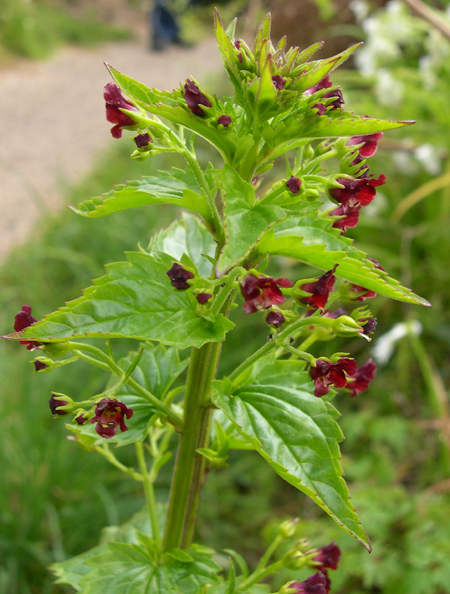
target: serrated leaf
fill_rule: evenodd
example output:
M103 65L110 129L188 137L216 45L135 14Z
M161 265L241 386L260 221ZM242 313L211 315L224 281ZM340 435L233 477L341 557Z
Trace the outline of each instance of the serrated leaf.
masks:
M221 568L212 560L211 556L198 549L195 545L184 552L195 559L191 562L183 562L175 560L170 565L152 563L146 554L145 550L133 545L128 544L110 543L108 551L90 559L89 566L93 569L80 580L81 594L124 594L128 592L135 594L166 594L170 592L181 594L200 594L204 586L218 583L217 573Z
M282 478L306 494L335 520L345 531L354 536L370 550L370 542L350 501L350 495L343 479L338 443L344 439L340 429L328 411L331 405L314 396L314 386L308 374L303 371L303 363L292 361L274 361L269 356L266 370L261 362L258 375L248 384L235 388L231 397L217 392L213 398L214 403L234 422L242 436L246 438Z
M159 172L158 177L152 176L144 177L140 180L128 182L117 186L111 191L100 196L92 198L70 208L78 214L92 218L96 218L105 216L128 209L146 205L166 203L173 204L196 212L207 220L212 220L211 210L207 201L202 195L192 170L188 167L185 171L173 167L171 172Z
M374 263L369 260L366 254L352 247L352 240L340 235L339 230L331 228L332 221L325 218L317 219L311 214L301 218L293 218L277 225L262 237L256 248L260 256L271 255L290 257L324 270L330 270L335 264L339 265L335 273L339 277L388 297L398 300L423 305L430 305L427 301L401 285L398 281L392 278L385 272L375 267Z
M162 400L178 377L184 370L188 363L188 359L180 361L178 350L174 346L167 349L163 346L146 343L140 360L131 377L154 396ZM119 447L140 441L144 441L147 435L148 424L156 409L144 398L138 395L133 388L125 384L115 393L115 397L124 403L133 410L133 416L127 421L128 431L124 432L119 432L113 437L108 440L108 444L113 444ZM77 424L67 425L67 427L78 436L90 437L92 445L103 445L106 441L95 432L95 425L89 424L80 426ZM123 369L127 368L136 356L137 352L131 352L117 363ZM118 380L114 374L109 385L113 384Z
M11 339L19 339L31 335L37 340L60 342L71 337L103 337L132 338L140 340L152 340L182 349L192 346L199 348L205 343L222 341L234 324L221 315L208 319L201 317L197 312L196 304L191 299L187 291L179 291L173 288L166 273L173 264L173 260L169 255L158 252L153 255L132 252L127 254L127 261L108 265L106 276L94 281L94 285L85 290L84 295L68 304L22 332L9 335Z
M161 231L152 238L147 249L148 253L159 252L164 252L179 261L185 253L188 256L195 266L200 275L208 278L211 274L212 266L209 260L202 255L204 255L214 258L216 249L216 243L207 229L196 217L185 213L182 220L175 221L169 228Z

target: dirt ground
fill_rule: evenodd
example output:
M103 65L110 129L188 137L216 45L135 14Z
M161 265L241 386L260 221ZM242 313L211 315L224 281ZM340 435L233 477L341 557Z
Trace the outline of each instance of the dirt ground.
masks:
M170 91L192 73L198 81L220 64L220 57L213 39L209 39L192 48L172 47L162 53L149 53L144 40L102 46L94 49L67 48L46 62L20 62L11 69L0 72L0 261L11 248L24 240L38 220L41 213L61 206L65 188L84 176L90 169L97 154L114 142L109 132L111 125L106 122L104 114L103 87L110 79L102 61L151 86Z

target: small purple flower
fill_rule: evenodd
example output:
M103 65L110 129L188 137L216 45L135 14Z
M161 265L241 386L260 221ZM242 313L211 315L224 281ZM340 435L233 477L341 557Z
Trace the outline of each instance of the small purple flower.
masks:
M189 109L196 115L197 115L202 117L206 115L200 106L211 107L212 105L210 101L206 96L202 94L199 88L193 81L188 78L184 87L185 90L184 95L186 101Z
M192 272L185 270L179 263L175 263L172 267L167 273L173 287L179 290L185 290L190 288L190 285L186 282L190 279L194 278L194 274Z
M228 127L232 122L231 117L228 115L222 115L218 118L217 123L219 125L223 125L224 127Z
M290 584L289 587L295 590L295 594L327 594L329 591L329 585L326 574L321 571L319 571L302 582L295 582Z
M16 332L20 332L31 326L37 322L37 319L31 315L32 309L29 305L23 305L21 309L15 317L14 322L14 329ZM26 346L27 350L32 350L40 347L46 343L34 341L23 340L18 343Z
M137 148L144 148L148 146L149 144L153 142L153 141L149 134L148 133L145 133L141 134L137 135L139 136L134 137L134 141L135 141Z
M334 541L332 543L319 549L314 557L314 561L321 565L318 567L322 570L325 569L329 569L336 570L338 565L339 560L341 555L341 551Z
M269 312L266 317L266 323L277 328L279 328L285 321L285 317L280 313L282 312L274 311L273 312Z
M363 333L364 335L368 335L372 334L376 331L377 325L377 319L373 317L365 320L361 320L361 325L363 326ZM364 325L362 322L365 322Z
M106 118L108 122L115 124L111 129L111 133L114 138L119 139L122 137L122 127L130 126L134 126L136 123L130 116L119 110L124 109L138 112L138 109L123 96L121 90L117 84L110 82L104 88L104 97L106 104Z
M365 158L372 157L377 151L378 146L378 142L383 136L383 132L371 134L365 135L355 136L349 139L346 146L358 145L364 143L362 147L359 150L359 154L361 158Z
M212 298L212 294L209 294L204 292L197 295L196 296L197 301L202 305L204 304Z
M330 212L330 216L337 216L344 217L333 222L332 227L340 229L344 234L348 228L353 228L357 226L361 209L361 205L350 206L346 206L340 205L339 207Z
M285 183L285 184L291 193L295 194L299 193L302 183L300 179L294 176L291 176Z
M68 404L68 402L63 400L57 400L55 397L56 395L52 393L51 397L49 401L49 406L52 413L58 415L62 416L68 414L68 412L64 410L57 410L58 407L64 406Z
M322 98L335 98L335 100L329 104L333 110L340 109L345 102L342 93L340 89L335 89L324 94L323 94ZM307 95L311 95L321 90L331 87L332 83L328 74L324 79L309 89L304 93ZM317 103L312 106L312 109L318 109L318 115L325 115L326 107L324 103Z
M95 411L95 416L91 419L90 423L97 423L96 428L96 432L102 437L108 439L115 436L119 427L122 432L129 430L125 423L124 416L128 419L133 415L133 410L129 408L123 403L115 399L103 398L97 405Z
M87 424L88 419L85 415L81 414L75 418L75 422L80 426L85 424L86 422Z
M369 298L373 298L376 297L377 293L373 291L367 289L361 286L354 284L352 284L349 289L350 291L358 293L364 293L353 299L350 300L352 301L363 301Z
M311 95L320 90L324 89L329 88L332 86L332 82L329 77L329 75L327 75L318 83L304 92L306 93L304 94Z
M326 106L325 105L321 103L318 103L314 105L313 104L312 109L317 109L317 113L321 116L325 114L326 108Z
M370 358L365 364L357 368L356 372L352 375L352 381L348 382L347 386L351 391L350 397L354 397L368 389L371 382L376 376L377 368L376 364Z
M35 371L38 372L48 368L50 366L38 360L35 360L34 363Z
M236 48L236 49L241 50L241 45L240 41L235 41L234 44ZM242 63L242 53L243 52L239 51L238 56L237 56L240 63Z
M251 274L247 274L240 289L245 300L243 307L247 315L256 312L261 309L265 309L269 308L273 305L280 305L286 300L279 287L287 288L292 286L292 282L285 278L280 278L276 280L271 277L257 277Z
M336 278L334 274L338 265L336 264L333 269L320 276L317 281L311 283L307 283L299 287L304 291L312 295L308 297L303 297L299 299L299 302L303 304L316 309L320 309L323 311L329 297L329 293L333 291Z
M327 394L330 390L330 385L339 388L343 388L347 386L348 380L347 376L353 376L356 372L358 367L356 361L350 358L340 358L337 363L333 364L322 359L316 359L316 366L311 366L309 372L315 384L314 396L321 397Z
M359 204L362 206L366 206L370 204L376 196L376 190L375 188L385 184L386 180L386 176L382 173L378 178L366 177L352 180L344 178L340 178L335 181L344 186L343 188L334 188L329 191L331 197L344 206L355 206Z
M279 75L276 75L272 76L272 81L274 85L277 90L283 90L285 85L286 80L282 77Z

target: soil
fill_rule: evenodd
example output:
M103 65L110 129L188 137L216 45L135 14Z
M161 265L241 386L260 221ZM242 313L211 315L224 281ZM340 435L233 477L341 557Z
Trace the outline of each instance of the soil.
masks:
M108 62L119 70L149 85L160 89L171 90L191 74L199 81L220 65L220 58L214 39L208 39L191 48L172 47L161 53L149 53L145 37L136 41L103 45L95 49L67 48L46 62L20 61L11 69L0 72L0 206L0 259L4 258L10 249L27 238L42 213L59 208L63 204L64 190L88 173L97 154L115 142L109 131L112 125L106 122L104 114L103 86L111 80L102 62Z

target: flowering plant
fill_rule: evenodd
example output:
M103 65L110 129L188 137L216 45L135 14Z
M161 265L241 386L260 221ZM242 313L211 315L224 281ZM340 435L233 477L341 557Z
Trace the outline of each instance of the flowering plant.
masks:
M49 402L53 415L74 417L68 428L81 446L98 452L130 477L143 484L147 502L147 518L116 534L116 540L52 567L60 580L84 594L177 592L227 594L265 591L260 581L283 568L310 570L310 577L286 583L280 591L324 594L330 590L329 570L336 570L341 552L334 543L313 550L305 540L291 540L296 534L295 520L282 523L274 540L252 573L237 552L229 550L228 572L218 564L211 549L193 542L202 487L208 472L226 466L229 450L255 450L287 481L306 494L343 528L370 550L370 542L353 507L340 465L338 413L331 403L337 387L352 397L364 392L376 375L376 365L370 360L360 365L346 353L316 358L307 350L312 344L339 336L369 338L377 324L367 306L345 309L380 294L409 303L428 304L391 277L377 262L355 248L344 232L357 224L360 211L376 197L376 187L386 182L384 176L373 177L365 160L374 154L382 132L411 123L378 120L345 112L342 91L332 84L329 74L352 54L357 45L330 59L309 61L322 44L287 50L284 37L275 48L270 39L270 15L263 20L252 48L235 37L235 21L226 30L216 14L216 36L226 70L235 90L234 97L218 100L191 77L173 93L151 89L110 67L114 81L105 87L106 112L113 137L120 139L123 128L136 131L134 159L143 160L163 152L179 153L185 160L185 167L132 182L73 207L77 213L92 219L142 205L172 203L190 212L151 239L149 246L127 254L127 261L108 265L107 275L98 280L78 298L38 322L26 304L15 318L14 333L6 337L44 354L33 361L38 374L82 360L112 374L103 392L81 402L54 391ZM228 318L236 300L243 300L243 310L270 329L268 341L225 377L215 378L223 343L235 324ZM324 272L311 278L274 278L265 272L273 255L297 260ZM171 458L170 441L177 433L178 449L168 506L157 506L153 490L159 471ZM209 142L223 160L223 168L200 166L194 147L197 135ZM261 177L281 156L286 156L285 178L263 186ZM119 462L110 447L135 446L138 471ZM123 338L140 341L138 349L116 361L113 340ZM339 171L327 174L322 165L335 158ZM106 349L77 339L106 338ZM323 210L322 194L335 204ZM285 552L272 559L283 542ZM191 356L179 356L189 347Z

